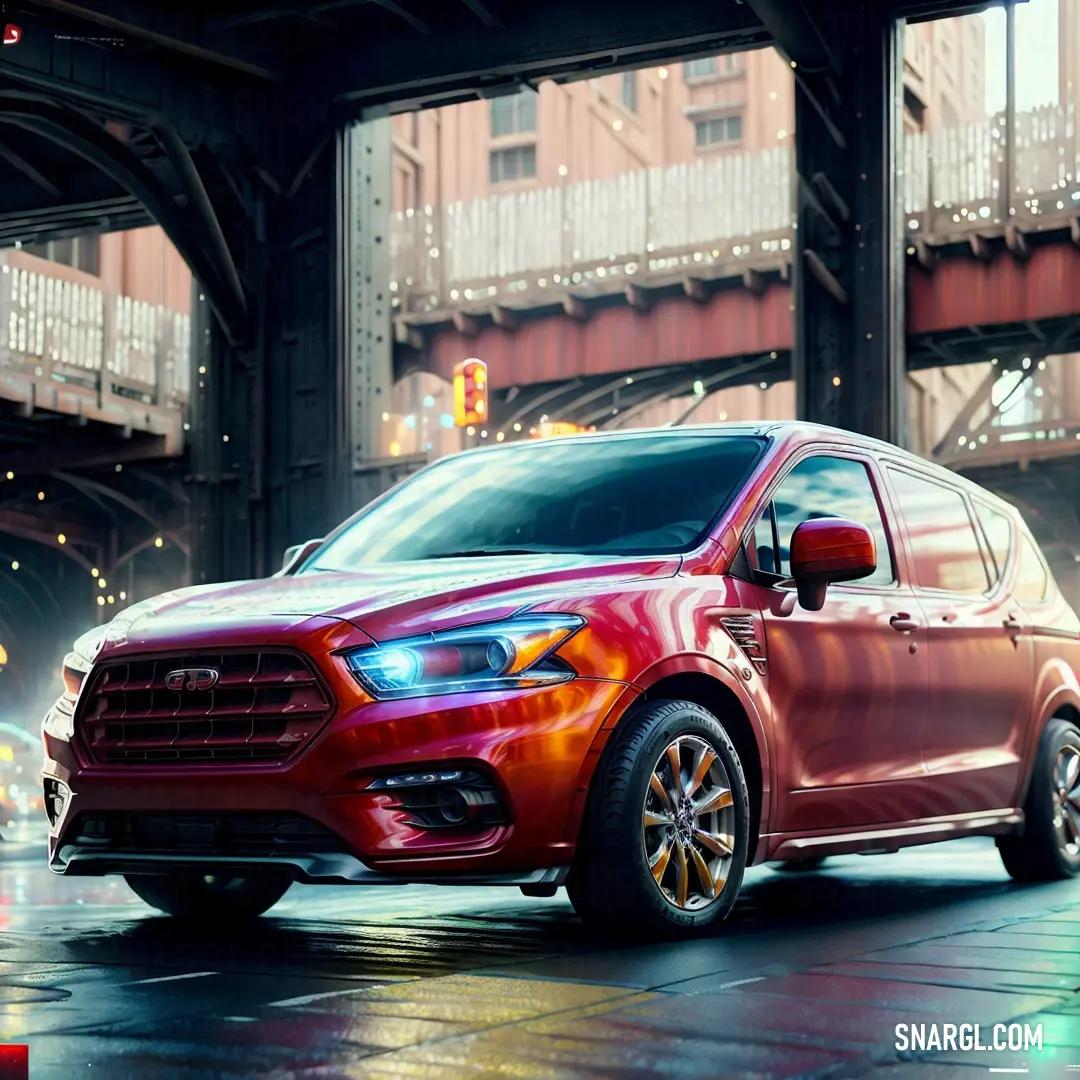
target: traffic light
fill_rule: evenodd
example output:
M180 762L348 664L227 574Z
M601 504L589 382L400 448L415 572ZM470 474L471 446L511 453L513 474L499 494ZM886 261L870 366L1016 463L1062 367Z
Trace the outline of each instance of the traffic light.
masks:
M487 418L487 366L482 360L471 358L457 364L454 369L453 385L455 423L459 428L483 423Z

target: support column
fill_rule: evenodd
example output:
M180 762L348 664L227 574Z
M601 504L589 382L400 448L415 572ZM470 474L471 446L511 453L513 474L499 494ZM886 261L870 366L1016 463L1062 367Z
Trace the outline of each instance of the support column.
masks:
M248 341L232 346L204 303L195 304L192 396L193 580L198 583L263 576L278 570L285 547L326 533L360 505L355 477L360 463L373 456L378 422L390 396L392 338L389 296L390 144L389 119L343 131L311 153L291 179L284 152L275 167L262 166L247 195L248 223L235 247L253 315Z
M353 126L345 140L346 158L343 173L347 212L343 224L341 254L341 292L343 343L346 361L343 395L342 461L348 465L350 474L345 486L350 502L343 509L342 518L381 494L392 483L391 466L382 459L382 413L389 410L393 382L390 231L392 196L393 143L390 118L381 118Z
M830 424L903 445L907 439L904 337L904 245L900 142L902 127L902 25L871 2L846 5L816 3L811 17L816 33L818 63L800 66L798 46L792 45L796 82L797 250L794 273L796 312L795 375L798 383L799 415L809 421Z

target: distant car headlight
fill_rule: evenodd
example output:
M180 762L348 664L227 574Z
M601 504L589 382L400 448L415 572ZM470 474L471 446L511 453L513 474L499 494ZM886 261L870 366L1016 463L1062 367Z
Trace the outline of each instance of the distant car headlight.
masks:
M527 615L496 623L475 625L356 649L344 654L345 663L362 687L376 699L384 700L455 693L538 687L569 681L575 677L575 671L551 654L585 624L583 617L561 614Z
M71 651L65 656L62 666L64 692L47 714L43 723L44 734L69 742L73 735L73 719L75 707L83 682L91 670L97 656L104 644L108 626L101 626L83 635L75 642Z

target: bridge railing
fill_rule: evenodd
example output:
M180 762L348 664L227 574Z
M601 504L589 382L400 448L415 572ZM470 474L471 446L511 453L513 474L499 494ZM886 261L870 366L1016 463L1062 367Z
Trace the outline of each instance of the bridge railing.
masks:
M190 316L90 285L65 275L61 266L51 274L41 261L15 250L0 252L0 368L30 376L37 381L90 390L102 398L113 397L175 410L187 405L190 382Z
M695 274L706 276L786 263L792 243L795 191L791 148L783 146L755 153L733 153L664 168L639 169L608 180L579 182L394 213L391 234L394 288L400 314L432 312L472 302L539 303L570 287L581 294L608 292L632 282L653 282ZM1006 127L1003 116L989 116L984 122L905 135L902 144L902 189L909 230L937 240L1008 219L1004 182ZM1014 133L1013 219L1022 221L1078 205L1075 109L1049 106L1017 115Z

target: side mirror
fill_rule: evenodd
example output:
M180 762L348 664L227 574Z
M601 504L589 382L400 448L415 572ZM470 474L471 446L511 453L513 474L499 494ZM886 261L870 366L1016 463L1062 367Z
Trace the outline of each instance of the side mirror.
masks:
M283 559L282 567L277 576L284 576L295 570L315 552L323 543L323 538L309 540L302 544L294 545L286 549Z
M872 533L863 525L848 520L824 518L802 522L792 535L790 560L791 572L797 588L799 603L805 610L818 611L823 608L828 584L856 580L872 574L877 566L875 544Z

